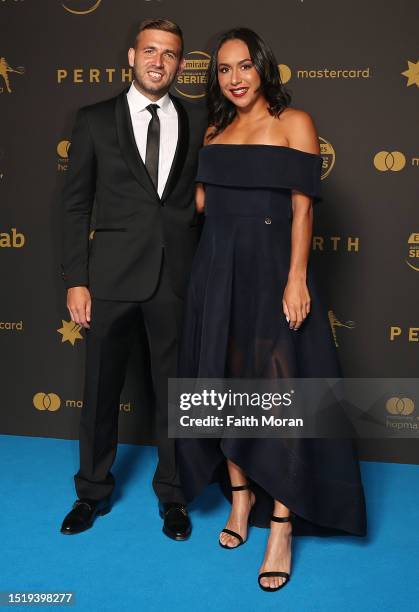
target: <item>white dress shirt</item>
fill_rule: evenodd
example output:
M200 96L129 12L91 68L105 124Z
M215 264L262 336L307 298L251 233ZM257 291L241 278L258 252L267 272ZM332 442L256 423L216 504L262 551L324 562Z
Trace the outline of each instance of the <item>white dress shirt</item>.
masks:
M138 91L133 82L127 93L127 97L135 139L139 153L145 164L148 125L152 117L150 112L145 108L150 104L156 104L160 106L157 112L160 122L160 141L159 158L158 181L158 193L160 197L162 196L173 161L177 145L178 137L178 118L176 109L168 94L166 94L161 98L154 102Z

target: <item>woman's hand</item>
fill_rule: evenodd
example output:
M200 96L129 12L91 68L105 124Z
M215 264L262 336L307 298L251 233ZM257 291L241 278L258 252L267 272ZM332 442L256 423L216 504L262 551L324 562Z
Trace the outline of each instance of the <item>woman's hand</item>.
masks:
M311 300L305 279L295 279L289 278L283 294L283 311L288 320L290 329L298 330L310 311Z

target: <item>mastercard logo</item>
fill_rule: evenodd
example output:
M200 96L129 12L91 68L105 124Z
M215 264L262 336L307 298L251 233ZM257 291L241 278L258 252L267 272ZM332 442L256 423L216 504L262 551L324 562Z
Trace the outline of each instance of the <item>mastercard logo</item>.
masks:
M389 413L393 415L401 415L406 416L412 414L414 410L414 403L411 399L406 397L402 398L396 397L391 397L386 403L386 408Z
M42 411L56 411L60 408L61 404L61 400L59 396L54 393L46 393L38 392L33 397L33 404L36 409Z
M387 151L380 151L375 155L374 160L374 165L376 169L383 172L390 171L400 171L405 167L406 163L406 158L402 152L396 151L389 152Z
M58 143L57 148L57 153L60 158L64 159L68 159L68 154L71 143L71 142L67 140L63 140Z

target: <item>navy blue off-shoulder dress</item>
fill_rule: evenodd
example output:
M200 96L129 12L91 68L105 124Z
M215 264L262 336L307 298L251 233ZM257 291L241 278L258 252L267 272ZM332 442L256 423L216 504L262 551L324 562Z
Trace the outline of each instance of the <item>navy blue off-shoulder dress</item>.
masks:
M202 236L194 259L185 307L184 325L179 354L179 377L222 378L339 377L341 373L327 315L308 265L307 284L311 299L311 311L298 331L290 330L283 313L282 300L290 265L292 211L291 190L297 190L313 198L314 202L320 199L321 156L282 146L213 144L201 148L197 180L205 185L205 221ZM177 440L177 454L182 486L189 501L196 497L208 483L219 480L226 496L231 499L225 459L230 459L246 472L257 497L250 522L258 526L269 526L274 499L281 501L295 514L294 533L325 535L335 533L364 535L366 531L365 503L358 462L351 439L278 438L274 439L181 439Z

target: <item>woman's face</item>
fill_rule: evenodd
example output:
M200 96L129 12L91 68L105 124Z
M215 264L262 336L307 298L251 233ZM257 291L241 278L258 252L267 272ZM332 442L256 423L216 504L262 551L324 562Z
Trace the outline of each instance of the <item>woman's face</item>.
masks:
M217 60L218 81L221 91L225 97L238 107L243 109L252 105L261 95L259 90L261 83L260 77L251 59L247 45L242 41L238 39L234 39L225 42L220 48L218 53Z

